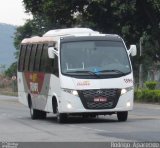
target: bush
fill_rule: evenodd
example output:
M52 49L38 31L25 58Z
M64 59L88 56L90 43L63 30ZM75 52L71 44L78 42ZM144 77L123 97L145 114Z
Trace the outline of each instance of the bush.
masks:
M152 81L147 81L149 82L145 82L145 86L150 90L155 90L157 83L158 82Z
M135 100L139 102L147 102L160 103L160 90L139 90L135 92Z

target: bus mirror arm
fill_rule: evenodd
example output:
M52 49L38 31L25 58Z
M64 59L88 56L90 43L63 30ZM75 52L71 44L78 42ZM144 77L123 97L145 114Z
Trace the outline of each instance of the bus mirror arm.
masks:
M55 51L54 47L49 47L48 50L48 56L50 59L54 59L55 57L54 49Z
M136 45L130 45L130 49L128 51L129 55L134 56L136 56L137 52L137 48Z

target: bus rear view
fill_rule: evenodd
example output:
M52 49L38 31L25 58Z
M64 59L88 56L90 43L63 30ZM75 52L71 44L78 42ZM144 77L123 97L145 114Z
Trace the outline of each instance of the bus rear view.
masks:
M58 122L64 122L69 115L80 115L84 117L95 117L98 115L106 115L117 114L118 121L126 121L128 116L128 111L133 110L133 101L134 87L133 72L130 59L130 55L136 55L136 45L131 45L128 51L123 40L120 36L116 35L106 34L102 34L92 31L94 32L77 33L70 31L70 35L64 35L62 28L61 35L57 35L54 42L57 43L53 46L48 46L48 55L50 59L54 60L56 54L57 58L58 65L55 70L53 66L53 71L58 71L58 76L52 72L50 75L49 86L50 90L48 92L46 102L46 107L43 109L39 109L48 112L52 112L57 114ZM52 32L46 33L44 37L54 37L54 30L52 36ZM80 32L80 28L76 29Z

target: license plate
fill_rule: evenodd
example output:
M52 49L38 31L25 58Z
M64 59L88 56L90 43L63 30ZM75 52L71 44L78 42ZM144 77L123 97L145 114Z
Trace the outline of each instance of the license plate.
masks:
M94 102L107 102L107 98L105 97L96 97L95 99L94 97Z

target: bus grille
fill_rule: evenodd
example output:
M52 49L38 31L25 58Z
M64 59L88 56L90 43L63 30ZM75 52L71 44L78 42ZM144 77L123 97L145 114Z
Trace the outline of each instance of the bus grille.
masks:
M110 109L115 108L119 99L121 90L119 89L95 89L91 90L80 90L78 91L80 99L81 99L83 106L87 109Z

